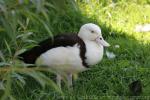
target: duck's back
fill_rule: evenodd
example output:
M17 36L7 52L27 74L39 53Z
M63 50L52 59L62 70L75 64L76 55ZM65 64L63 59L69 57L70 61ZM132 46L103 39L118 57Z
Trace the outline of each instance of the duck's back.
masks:
M55 51L51 49L59 48L63 48L61 47L65 48L72 47L75 45L79 45L78 46L80 50L79 51L79 56L80 56L82 60L82 64L85 66L87 66L86 62L85 61L86 58L85 57L86 47L85 49L85 44L81 38L77 36L79 35L75 34L64 34L60 35L54 36L54 38L49 38L39 43L38 46L36 46L29 50L19 55L19 59L24 61L26 63L31 64L35 64L35 63L38 58L39 57L45 53L47 54L47 51L52 51L50 52ZM63 56L62 58L60 53L59 57L62 59L63 59ZM56 56L56 53L52 53L55 54Z

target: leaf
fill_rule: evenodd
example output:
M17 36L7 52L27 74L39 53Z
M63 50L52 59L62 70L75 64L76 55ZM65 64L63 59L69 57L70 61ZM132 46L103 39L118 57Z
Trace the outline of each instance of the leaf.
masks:
M42 0L36 0L35 4L36 6L37 11L40 12L42 9Z
M41 12L47 21L48 23L49 21L49 17L47 13L45 12L47 11L42 10Z
M52 4L47 2L45 5L51 8L56 9L56 8L57 7Z
M51 37L53 36L52 32L49 27L47 23L46 25L46 22L45 22L36 15L35 14L31 12L27 12L27 15L31 16L29 17L36 21L38 21L42 24L43 24L44 27L48 33Z
M29 24L30 19L28 18L27 17L26 24L26 28Z
M76 2L73 0L69 0L73 8L77 11L79 10L77 7Z
M2 25L4 28L6 32L5 33L12 41L13 39L13 35L12 37L13 34L12 33L13 31L11 27L9 21L8 23L9 20L5 18L1 17L0 18L1 22L2 20Z
M0 90L5 90L5 89L4 85L2 81L0 81Z
M40 78L41 77L43 81L45 81L46 84L52 87L58 92L62 94L63 94L61 90L57 85L56 83L55 83L49 78L43 74L41 73L39 73Z
M19 74L15 73L14 74L13 72L12 77L17 79L18 80L24 85L25 85L26 81L25 83L24 77Z
M17 100L11 95L9 95L9 100Z
M0 52L0 58L1 58L4 63L6 60L1 50Z
M24 24L22 24L24 23L19 20L17 20L18 23L21 29L22 27L25 31L26 28Z
M0 5L0 13L1 11L6 12L7 11L5 6L1 4Z
M0 62L0 66L10 66L10 64L5 62Z
M5 40L4 40L8 51L10 56L12 56L12 53L9 45L7 41Z
M24 2L24 0L18 0L19 5L20 4L23 4Z
M20 38L26 39L27 38L34 33L32 32L27 32L29 33L21 34L16 37L17 39Z
M22 53L26 51L26 49L22 49L17 51L16 50L15 57Z
M39 72L31 71L24 71L23 73L30 76L36 80L43 88L45 87L45 83L41 78L39 75Z
M61 90L57 85L56 83L55 83L49 78L42 73L41 72L33 71L24 71L23 73L30 76L36 80L44 89L45 85L51 86L53 88L58 92L62 94L63 94Z
M28 39L23 42L32 43L37 43L37 42L33 40Z
M24 64L24 67L28 67L35 66L35 64Z

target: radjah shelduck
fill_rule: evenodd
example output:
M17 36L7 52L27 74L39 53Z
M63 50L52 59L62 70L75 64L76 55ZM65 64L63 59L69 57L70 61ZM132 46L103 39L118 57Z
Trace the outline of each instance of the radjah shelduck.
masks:
M73 34L73 33L54 36L52 40L52 38L49 38L39 43L38 46L36 46L29 50L19 55L19 59L23 60L25 63L30 64L34 64L37 66L46 66L50 68L56 72L57 74L57 83L59 87L61 87L61 83L62 77L65 73L66 78L68 81L68 86L72 86L72 75L86 70L90 68L91 66L96 64L100 62L101 61L103 57L104 47L106 47L110 46L103 38L102 36L100 27L97 25L92 23L88 23L83 25L82 25L78 33L79 34Z

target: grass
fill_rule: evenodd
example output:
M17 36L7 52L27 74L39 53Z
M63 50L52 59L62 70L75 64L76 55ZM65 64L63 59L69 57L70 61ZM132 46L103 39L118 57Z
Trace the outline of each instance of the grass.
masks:
M126 99L130 99L131 94L128 87L129 84L136 80L141 80L143 88L143 92L139 95L138 99L150 99L150 87L149 83L150 71L149 69L150 65L150 33L139 33L134 31L136 25L141 24L150 23L150 14L149 10L150 8L148 0L136 0L132 1L124 0L113 2L111 0L105 1L92 0L90 1L78 1L77 3L81 11L68 9L65 13L61 13L57 11L50 10L45 16L38 14L33 15L29 12L23 12L27 14L23 17L30 19L29 24L26 24L28 19L22 20L21 18L20 20L24 27L19 24L21 28L21 32L16 29L17 35L29 33L30 31L34 33L34 34L24 39L40 41L46 38L48 35L66 32L77 32L82 24L90 22L96 23L101 27L103 35L107 41L111 44L111 47L105 49L105 50L116 53L116 58L112 59L108 59L105 54L103 59L98 65L92 66L91 70L80 73L78 79L74 81L74 90L72 91L66 90L65 83L63 90L64 95L64 99L72 100L83 99L109 100L116 99L114 100ZM17 74L17 79L19 76L19 81L12 82L10 79L7 81L11 82L14 89L11 90L11 99L15 98L18 100L35 100L39 99L46 100L59 99L62 97L49 86L41 87L40 83L44 85L47 79L46 76L51 76L53 80L53 76L48 73L44 73L34 71L35 74L26 73L25 76L21 74ZM11 55L15 52L15 48L12 49L13 44L9 42L6 37L7 42L3 42L8 46L3 46L3 51L6 56L6 61L10 61L10 57L7 53ZM33 46L34 42L16 41L20 43L20 48L29 48L28 45ZM115 45L119 45L121 48L115 48ZM23 84L25 78L25 83L22 87L22 82ZM46 78L43 80L39 77ZM0 31L2 33L6 32L4 31ZM36 20L33 19L38 19L38 23ZM7 88L10 90L10 87ZM39 19L36 17L40 17ZM3 27L1 28L3 30Z

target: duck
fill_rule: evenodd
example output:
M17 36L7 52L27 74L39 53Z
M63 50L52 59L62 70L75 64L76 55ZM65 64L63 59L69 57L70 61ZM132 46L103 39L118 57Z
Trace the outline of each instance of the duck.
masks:
M45 67L46 66L56 72L56 80L57 84L61 89L61 82L63 78L64 74L66 76L68 87L72 86L72 78L73 74L77 74L91 68L93 65L97 64L101 61L103 57L104 47L108 47L111 45L106 41L105 41L103 37L101 32L101 28L97 25L92 23L87 23L83 25L82 25L78 33L66 33L54 36L53 38L51 37L43 41L42 41L36 46L18 55L19 59L23 61L24 63L29 64L34 64L37 66L41 66Z

